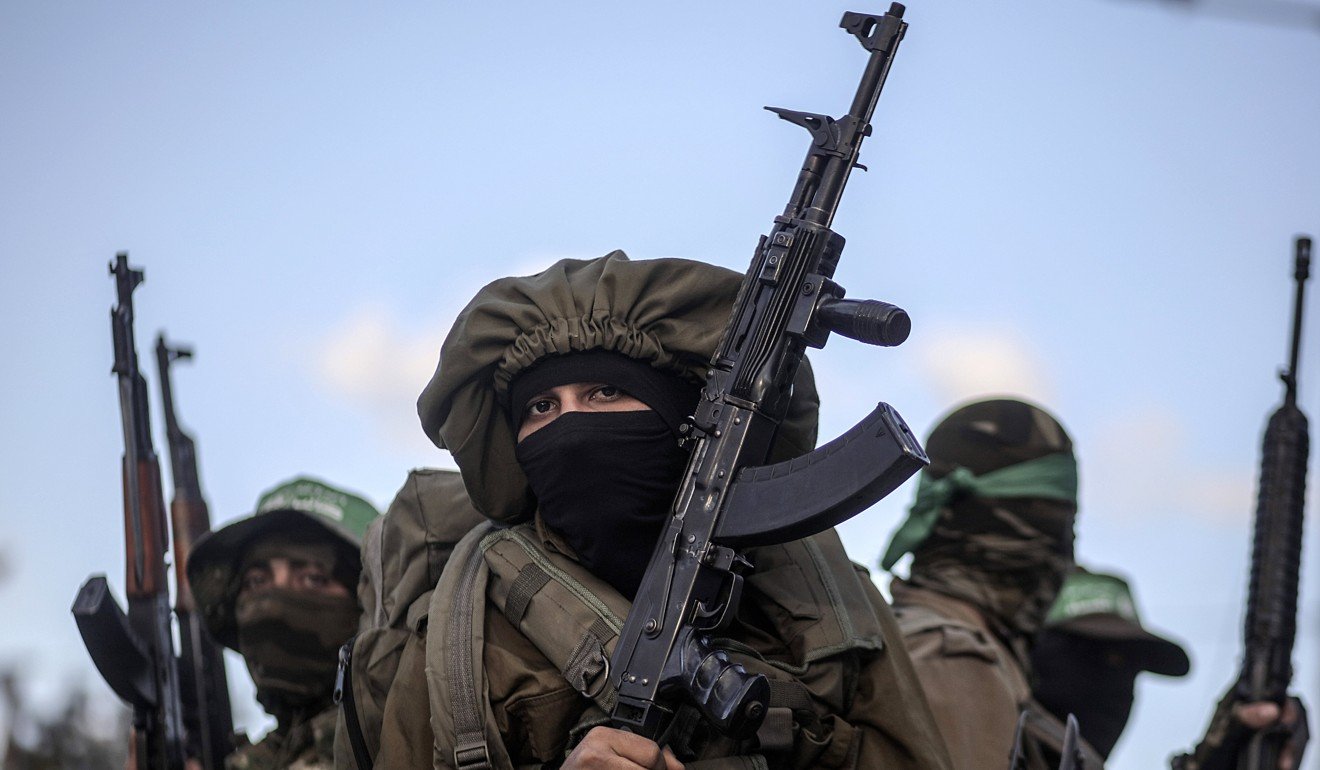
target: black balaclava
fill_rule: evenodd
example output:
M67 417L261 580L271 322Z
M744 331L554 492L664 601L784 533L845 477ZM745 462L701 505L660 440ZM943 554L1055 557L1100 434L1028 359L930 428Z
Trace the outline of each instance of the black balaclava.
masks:
M1082 736L1103 756L1107 758L1127 724L1134 699L1134 681L1141 668L1123 654L1122 645L1110 640L1097 639L1047 629L1037 635L1030 655L1034 673L1033 695L1040 704L1062 721L1070 713L1076 716Z
M669 511L688 453L678 446L678 427L696 404L698 387L644 363L613 352L597 350L547 358L514 380L510 389L510 410L515 429L520 425L524 406L533 396L547 389L576 382L602 382L619 388L652 408L644 412L569 412L519 442L515 452L537 501L543 523L563 537L586 568L631 599L636 593L652 550Z

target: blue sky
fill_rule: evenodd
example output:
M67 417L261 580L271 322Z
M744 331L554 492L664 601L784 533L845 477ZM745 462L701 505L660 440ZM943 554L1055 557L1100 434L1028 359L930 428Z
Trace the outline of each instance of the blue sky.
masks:
M67 610L85 575L103 571L122 590L118 420L107 318L114 293L104 265L121 249L148 273L137 297L139 346L146 352L157 329L196 347L197 359L176 371L176 402L199 443L203 483L218 522L246 514L263 488L310 471L386 505L410 467L450 463L421 436L413 405L455 312L487 280L621 247L634 257L687 256L740 269L786 198L804 149L805 133L760 110L765 104L837 114L852 96L865 54L835 23L850 3L482 4L399 2L385 8L346 3L111 4L52 1L0 5L0 328L6 329L0 453L0 543L10 576L0 584L0 663L22 664L39 699L92 674ZM1188 643L1195 668L1187 680L1143 679L1136 712L1111 766L1145 769L1194 739L1236 669L1260 434L1282 391L1273 375L1286 356L1292 236L1320 231L1320 32L1133 0L1025 0L1011 4L918 1L864 151L835 225L849 240L837 278L854 295L902 304L915 320L910 342L888 351L837 339L816 356L826 437L838 434L880 399L895 405L921 435L961 399L1004 392L1032 398L1057 413L1077 443L1083 481L1078 558L1131 576L1148 624ZM1320 680L1316 527L1310 527L1304 559L1297 684L1314 704ZM842 528L853 558L873 565L913 493L908 486ZM1320 413L1320 359L1313 303L1302 370L1302 408ZM261 723L252 704L241 720Z

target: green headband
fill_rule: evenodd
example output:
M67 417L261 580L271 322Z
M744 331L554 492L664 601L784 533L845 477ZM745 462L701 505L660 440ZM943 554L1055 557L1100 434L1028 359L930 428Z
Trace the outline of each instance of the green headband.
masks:
M934 481L926 471L921 474L916 497L907 517L893 535L880 565L888 571L906 553L914 549L929 536L941 511L957 498L1039 498L1076 503L1078 482L1075 458L1069 452L1056 452L1039 458L1015 464L977 476L965 467L956 467L947 475Z
M308 477L298 477L263 493L258 501L254 517L278 511L296 511L307 515L340 535L354 545L360 545L367 528L379 515L376 509L363 498Z
M1062 624L1079 617L1097 614L1109 614L1116 615L1140 627L1140 621L1128 584L1118 577L1105 574L1076 572L1068 576L1063 584L1046 620L1046 624L1050 626Z

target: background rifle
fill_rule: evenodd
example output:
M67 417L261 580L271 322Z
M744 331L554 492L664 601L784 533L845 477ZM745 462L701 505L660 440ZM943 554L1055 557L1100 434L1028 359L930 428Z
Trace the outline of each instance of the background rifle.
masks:
M177 666L172 639L166 560L168 527L165 516L159 466L152 442L146 385L140 371L134 339L132 293L143 280L143 272L129 267L126 253L120 252L109 268L116 281L117 304L110 310L115 354L113 372L117 376L125 449L122 463L126 552L127 615L110 594L105 575L94 575L82 586L71 610L92 660L113 691L133 708L133 737L129 755L137 768L183 768L185 751Z
M174 406L170 368L172 362L193 357L190 348L168 346L163 334L159 334L156 343L156 353L173 484L173 498L170 505L176 587L175 614L179 624L181 649L179 657L183 718L190 739L189 754L200 759L207 770L222 770L224 757L232 751L233 721L222 649L209 635L196 608L187 578L187 563L194 541L210 529L209 510L200 488L195 442L179 425Z
M742 586L742 572L752 565L734 548L784 542L820 532L867 508L926 464L924 452L898 414L885 403L835 441L791 461L764 467L776 429L786 413L794 380L807 346L822 348L832 330L872 344L896 345L906 339L911 324L904 310L882 302L844 300L844 290L832 280L845 240L829 228L864 137L871 133L870 119L905 28L902 5L895 3L885 15L845 13L841 23L871 54L848 114L841 118L769 107L780 117L807 129L813 138L786 210L758 245L716 352L697 409L685 429L685 443L692 451L667 524L657 544L611 659L611 681L619 693L611 724L665 743L662 733L680 706L695 706L705 720L723 734L745 738L756 731L768 708L769 686L764 676L751 676L704 637L736 616Z
M1295 638L1298 582L1301 553L1305 489L1309 444L1308 420L1296 403L1305 282L1309 276L1312 240L1302 237L1297 238L1294 270L1295 288L1289 368L1279 374L1285 387L1284 402L1269 418L1263 442L1247 610L1244 632L1244 658L1235 693L1242 702L1273 701L1283 708L1292 676L1292 652ZM1277 766L1279 753L1287 736L1279 732L1257 731L1239 757L1238 766L1244 770L1272 770Z

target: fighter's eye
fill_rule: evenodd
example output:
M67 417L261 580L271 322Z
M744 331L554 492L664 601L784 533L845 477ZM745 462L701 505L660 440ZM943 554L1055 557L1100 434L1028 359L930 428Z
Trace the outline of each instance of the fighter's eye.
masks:
M330 582L329 577L324 573L316 571L306 573L303 577L304 582L308 587L318 589L324 588L328 586Z
M607 401L616 399L625 394L620 388L610 385L601 385L592 391L592 397L598 400L605 400Z
M558 400L547 395L541 395L530 400L524 409L524 422L537 422L552 418L552 414L558 409Z
M250 567L244 574L242 580L241 589L246 591L257 590L264 587L270 583L271 579L271 574L269 570L261 567Z

